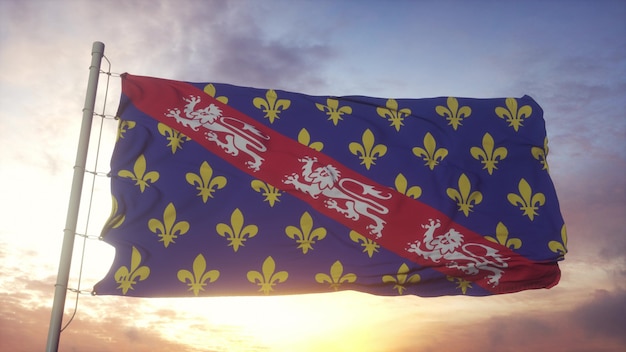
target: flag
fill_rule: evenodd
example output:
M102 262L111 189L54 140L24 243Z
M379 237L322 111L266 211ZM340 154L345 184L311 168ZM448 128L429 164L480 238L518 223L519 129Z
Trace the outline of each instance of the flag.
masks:
M352 290L379 295L467 295L480 296L556 286L561 274L557 263L566 253L566 232L547 162L548 148L542 109L531 97L480 99L453 97L400 99L353 96L313 96L280 90L251 88L218 83L192 83L123 74L116 146L111 161L112 212L100 237L115 248L115 257L107 276L93 287L95 294L153 297L276 295Z

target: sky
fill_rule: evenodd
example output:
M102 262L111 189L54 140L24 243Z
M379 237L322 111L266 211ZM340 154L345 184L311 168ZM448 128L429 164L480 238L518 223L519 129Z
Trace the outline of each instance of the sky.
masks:
M568 253L561 264L562 280L555 288L486 297L380 297L353 292L273 297L234 297L175 299L149 299L89 295L88 291L109 269L114 250L97 240L77 238L69 287L81 289L75 317L60 336L61 351L529 351L626 351L626 103L626 1L597 0L581 1L350 1L174 1L0 0L0 281L0 351L33 351L45 348L93 42L100 41L106 44L103 70L136 74L188 81L208 81L295 91L315 95L361 95L402 98L457 96L481 98L530 95L543 107L549 141L548 162L568 231ZM105 177L87 175L77 232L96 237L110 212L109 183ZM95 119L87 168L106 173L116 131L116 121ZM120 92L119 77L101 76L96 113L115 114ZM65 323L74 312L76 295L70 292L65 306ZM86 252L80 272L83 244Z

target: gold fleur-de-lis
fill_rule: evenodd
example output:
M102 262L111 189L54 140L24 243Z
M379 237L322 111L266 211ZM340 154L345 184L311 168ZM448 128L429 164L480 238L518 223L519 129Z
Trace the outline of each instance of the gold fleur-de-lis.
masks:
M497 243L512 249L518 249L522 246L522 241L518 238L509 238L509 233L507 227L500 221L496 226L496 230L495 237L485 236L485 240L486 239L494 243Z
M375 252L378 252L379 245L374 241L362 235L357 232L352 230L349 234L350 239L356 243L360 243L363 248L363 252L367 252L368 256L371 258Z
M552 240L548 244L549 249L553 252L558 254L562 257L568 252L567 249L567 232L565 224L564 224L561 229L561 240L562 242Z
M270 89L266 93L266 99L259 97L254 97L253 102L254 106L259 109L262 109L265 114L264 117L269 119L272 124L275 119L279 119L278 114L283 111L289 108L291 101L286 99L278 99L277 93L274 90Z
M323 148L323 143L318 141L319 142L310 142L311 137L310 136L309 132L304 128L302 128L299 133L298 136L298 142L313 149L317 151L321 151Z
M206 85L205 86L203 90L203 91L210 96L214 98L218 101L224 104L228 104L228 98L224 96L215 97L216 93L216 89L214 85L210 83Z
M198 296L200 291L205 291L205 286L209 283L215 282L219 277L220 274L218 270L214 270L206 271L206 260L202 254L198 254L193 262L192 268L193 272L185 269L182 269L177 272L177 277L179 281L186 283L189 288L189 291L193 291L195 296Z
M220 223L216 226L216 230L219 235L226 238L229 242L228 246L232 246L234 251L237 252L240 246L244 246L246 240L256 236L258 230L257 226L252 224L244 226L244 218L242 213L237 207L231 214L231 226L224 223Z
M103 239L107 229L118 228L125 221L125 217L124 213L118 213L119 209L118 202L114 195L112 198L112 208L111 213L105 224L101 233L100 239Z
M424 164L432 170L448 155L448 150L445 148L437 148L436 142L434 138L430 132L427 132L423 140L424 148L418 147L414 147L412 150L417 157L421 157L426 163Z
M251 187L257 192L261 193L265 198L263 200L269 202L271 208L275 203L280 201L279 198L282 194L279 189L260 180L252 180L251 183Z
M403 121L405 117L411 115L411 109L407 108L398 109L398 102L394 99L388 99L386 102L386 107L377 107L376 111L380 117L388 119L391 123L390 125L394 127L398 132L403 125L404 125Z
M466 294L468 288L472 288L471 281L466 280L462 278L453 277L448 275L446 277L448 281L455 282L456 280L457 286L456 288L461 289L462 293Z
M148 223L149 229L160 237L159 242L163 242L165 248L167 248L170 243L175 243L175 239L180 235L183 235L187 233L190 227L189 222L185 221L176 221L177 213L173 203L169 203L166 207L163 214L163 221L155 218L150 219Z
M317 108L321 111L325 112L329 116L327 120L332 120L335 126L337 126L338 122L343 119L343 114L352 114L352 108L349 106L343 106L339 107L339 101L328 97L326 101L327 105L325 105L318 103L315 104Z
M362 135L362 145L357 142L351 142L349 145L349 149L353 155L359 156L359 158L361 161L360 165L365 165L366 169L370 169L371 165L374 165L377 158L385 155L387 151L387 147L383 144L379 144L375 145L375 141L374 136L370 129L366 129Z
M495 112L500 118L505 119L509 123L509 127L513 127L516 132L523 126L522 120L530 117L532 113L532 107L529 105L524 105L518 109L518 104L516 98L506 98L506 108L502 107L496 107Z
M131 121L123 120L120 119L120 121L118 125L117 135L117 139L115 140L123 139L125 134L128 130L132 129L136 126L136 122L135 121Z
M288 271L283 271L275 272L276 267L274 259L269 255L264 261L262 267L262 272L256 271L248 271L247 276L248 281L257 284L261 288L258 290L266 295L275 290L273 288L276 284L285 282L288 278Z
M405 176L400 172L395 179L395 186L397 191L405 195L414 199L418 199L422 193L422 189L418 186L414 186L408 187L408 182Z
M142 281L148 278L150 274L150 270L148 266L140 266L142 258L140 253L134 245L132 249L130 270L126 266L122 266L115 272L114 277L119 286L117 288L122 290L123 296L127 293L129 289L134 290L133 285L137 284L137 281Z
M313 229L313 220L309 213L305 211L300 219L300 228L290 225L285 228L285 232L288 237L295 240L297 236L296 244L298 242L298 249L302 249L303 254L306 254L308 251L313 249L312 245L318 240L323 240L326 236L327 232L325 228L321 227Z
M117 175L124 178L129 178L135 181L135 185L139 186L141 192L143 193L146 187L150 187L149 183L153 183L157 181L160 175L157 171L152 171L146 172L146 161L145 157L142 153L137 159L134 164L133 171L125 170L120 170Z
M343 283L354 283L358 277L353 273L343 274L343 264L338 260L333 263L330 269L330 275L323 273L317 273L315 276L315 281L321 284L326 283L330 284L330 288L333 288L336 292Z
M548 139L546 136L544 139L544 143L543 148L539 147L532 147L531 149L531 153L536 160L540 161L540 162L542 166L542 170L545 170L549 172L549 166L547 162L547 156L549 151L548 144Z
M198 174L190 172L186 174L186 179L189 184L196 187L199 192L197 195L202 197L203 202L207 203L209 197L213 199L213 193L217 190L224 188L227 183L227 179L222 176L217 176L213 177L213 169L205 160L201 165Z
M457 202L458 210L463 212L466 217L468 217L470 211L473 211L473 207L481 202L483 198L482 193L478 191L471 192L471 185L469 180L467 176L463 173L459 178L458 183L458 189L448 188L446 192L449 197Z
M507 198L510 203L515 206L519 206L522 211L524 216L528 216L531 221L534 220L534 216L538 215L537 211L539 207L545 205L545 195L540 192L533 194L531 187L526 180L522 177L518 185L519 194L511 193L507 194Z
M495 145L493 138L489 133L485 133L482 140L482 148L478 147L471 147L470 152L473 157L477 160L481 161L483 165L483 169L487 169L488 173L492 175L494 169L498 169L497 168L496 164L500 161L507 157L508 150L504 147L499 147L494 149Z
M175 154L176 150L182 149L182 144L187 141L191 140L189 137L163 123L159 123L157 126L158 130L161 135L165 136L168 142L166 146L171 148L172 154Z
M404 262L399 268L395 277L391 275L384 275L381 280L385 283L394 283L393 289L397 290L399 295L402 295L407 285L413 284L418 282L422 279L419 274L408 275L409 271L409 268Z
M471 108L468 106L463 106L459 108L458 100L454 97L447 97L447 107L441 106L437 106L435 109L440 116L445 117L448 122L448 125L452 126L454 130L457 130L458 126L462 125L462 119L468 118L471 114Z

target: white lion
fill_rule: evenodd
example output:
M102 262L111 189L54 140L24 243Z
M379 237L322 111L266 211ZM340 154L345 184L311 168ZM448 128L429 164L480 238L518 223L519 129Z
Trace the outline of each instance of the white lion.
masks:
M437 263L444 259L447 267L458 269L468 275L476 275L482 270L488 271L492 274L486 276L488 283L494 287L498 285L504 271L503 269L508 267L506 261L510 258L502 258L496 249L491 247L476 243L470 243L464 244L463 235L452 228L443 234L434 236L435 230L441 226L440 220L434 220L430 219L428 224L421 226L427 230L424 234L423 243L419 240L409 244L407 251ZM484 254L478 255L469 248L472 247L478 247Z
M359 220L360 215L370 219L374 223L367 226L370 233L378 238L382 237L382 232L386 223L378 214L383 215L388 213L388 209L379 203L375 199L387 200L391 198L391 193L383 194L372 186L349 178L342 178L338 169L332 165L321 166L314 169L313 164L317 162L317 158L306 157L298 160L304 163L301 174L294 173L287 176L283 183L292 185L298 190L316 199L321 195L326 197L325 204L327 208L335 210L351 220ZM351 191L345 187L346 183L351 183L362 189L360 194ZM302 175L304 182L300 181Z
M260 154L267 150L264 142L271 138L266 135L253 126L236 118L221 116L222 112L218 107L211 103L207 108L200 109L196 109L196 105L202 100L197 96L189 96L191 97L182 99L187 102L184 111L185 117L181 116L181 112L178 108L169 109L165 115L174 119L179 123L198 132L199 127L203 127L208 130L205 134L206 139L215 143L230 155L237 156L241 151L251 157L253 161L247 161L246 164L249 168L255 171L259 170L264 160Z

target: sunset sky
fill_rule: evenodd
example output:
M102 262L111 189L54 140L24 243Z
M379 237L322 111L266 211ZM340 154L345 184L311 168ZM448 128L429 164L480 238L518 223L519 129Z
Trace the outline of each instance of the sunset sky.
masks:
M0 351L39 351L45 348L93 42L102 40L112 71L194 82L217 82L294 91L315 95L358 95L413 98L448 96L484 98L530 95L543 107L550 148L548 160L568 232L568 253L561 265L562 281L552 289L486 297L380 297L353 292L274 297L239 298L145 299L81 294L75 319L61 335L60 351L393 351L625 351L626 341L626 0L554 1L359 1L355 0L289 1L174 1L0 0L0 269ZM95 176L91 209L87 197L92 190L92 176L87 176L78 231L97 237L111 209L108 178ZM91 239L87 241L80 289L87 292L106 274L113 259L112 247ZM106 174L117 127L115 121L95 119L88 168ZM106 95L106 76L101 76L97 111L115 115L120 92L120 79L112 76ZM77 237L70 286L77 288L83 240ZM66 305L65 322L74 311L75 295L70 293ZM100 129L103 141L96 156Z

